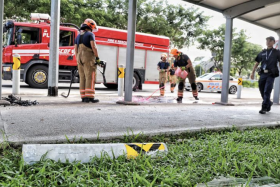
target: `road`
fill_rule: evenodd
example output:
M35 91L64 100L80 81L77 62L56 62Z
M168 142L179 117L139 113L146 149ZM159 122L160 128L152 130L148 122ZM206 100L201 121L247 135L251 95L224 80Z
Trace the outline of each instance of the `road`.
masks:
M150 96L154 93L153 97L154 96L159 96L159 92L158 90L155 94L154 92L158 89L158 85L148 84L144 84L143 86L143 90L139 90L135 92L133 92L133 96L137 97L138 96L142 96L146 97ZM25 95L30 96L30 95L34 96L47 95L47 89L35 89L31 88L27 85L25 83L21 83L21 95L23 96ZM259 102L261 101L260 99L260 95L258 89L247 88L243 88L242 93L242 98L250 100L255 100ZM102 84L96 84L96 97L101 96L117 96L117 90L112 90L108 89ZM207 99L205 100L211 99L214 101L219 101L221 96L221 94L216 92L209 92L203 91L199 93L199 97L203 100ZM3 81L3 94L6 95L10 94L12 90L12 82L10 81ZM64 93L68 93L69 83L59 83L59 95L64 92ZM75 97L79 95L79 84L73 84L71 92L71 96ZM176 98L177 92L177 88L175 89L175 93L171 94L169 90L170 90L169 83L167 83L166 96ZM192 96L191 92L185 91L184 95L187 98L191 100ZM231 95L230 93L229 98L235 100L236 96L237 95Z
M89 104L81 103L79 97L78 85L75 85L70 98L66 99L59 97L54 98L46 97L47 90L43 89L32 89L22 84L22 98L35 99L39 101L41 105L28 107L13 106L5 107L0 107L0 126L9 141L18 143L29 142L47 142L66 141L65 134L70 138L79 137L90 139L96 139L99 133L99 138L104 138L121 137L128 132L136 134L142 132L146 134L176 133L207 128L220 128L236 126L238 127L256 125L278 125L280 121L279 115L280 111L280 106L274 106L271 112L266 115L259 115L260 104L254 104L254 102L261 102L257 89L244 89L242 94L244 99L236 101L236 95L230 95L230 100L242 104L234 106L224 106L213 104L212 103L220 100L220 94L216 93L200 93L201 100L195 104L190 92L185 92L186 96L183 104L178 104L175 102L176 94L172 94L167 91L166 97L154 97L146 102L139 106L129 106L117 105L116 101L122 99L116 96L117 92L114 90L109 90L100 85L97 86L97 95L101 102L97 104ZM158 87L157 85L144 85L143 91L133 92L134 99L148 98ZM4 81L4 94L9 94L11 87L10 82ZM59 93L67 91L68 84L59 84ZM158 96L158 92L154 94Z

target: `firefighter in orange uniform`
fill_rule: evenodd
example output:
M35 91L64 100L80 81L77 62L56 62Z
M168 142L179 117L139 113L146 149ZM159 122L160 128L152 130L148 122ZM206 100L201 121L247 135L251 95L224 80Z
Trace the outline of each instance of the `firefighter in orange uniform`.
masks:
M89 103L90 102L95 103L99 102L99 100L95 98L95 84L97 64L101 63L99 57L97 47L95 41L95 36L92 32L92 31L97 29L97 26L95 22L91 19L86 19L82 25L80 30L81 30L80 34L77 37L75 41L75 53L78 65L78 68L80 80L80 94L83 102Z
M177 80L175 73L174 63L173 62L169 71L169 75L170 85L170 89L171 93L174 93L174 90L176 86Z
M171 52L171 56L172 54L175 59L174 62L174 66L177 71L177 68L181 68L182 71L186 70L188 72L188 76L187 77L189 80L189 82L191 85L193 96L196 100L199 100L198 95L197 87L196 82L196 77L194 69L192 65L192 63L188 56L177 50L179 49L172 49ZM185 79L183 79L179 77L178 94L177 102L182 102L184 89L185 87Z
M165 86L167 79L167 72L169 72L170 65L168 61L167 63L167 59L168 55L165 53L164 52L161 56L161 61L158 63L157 68L159 72L159 81L160 95L163 96L164 96L165 92Z

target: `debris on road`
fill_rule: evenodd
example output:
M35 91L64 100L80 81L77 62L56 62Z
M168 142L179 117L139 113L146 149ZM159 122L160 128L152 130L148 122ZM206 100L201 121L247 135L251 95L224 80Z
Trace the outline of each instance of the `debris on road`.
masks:
M25 100L21 100L21 97L18 97L12 94L10 95L7 96L9 97L5 97L1 99L8 101L9 103L10 101L10 105L15 106L28 106L37 105L40 103L38 102L35 100L36 101Z

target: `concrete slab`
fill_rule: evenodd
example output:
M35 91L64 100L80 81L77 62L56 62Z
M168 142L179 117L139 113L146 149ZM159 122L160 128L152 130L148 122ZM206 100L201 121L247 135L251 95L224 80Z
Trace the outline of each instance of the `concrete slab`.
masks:
M125 105L140 105L140 103L134 102L120 101L115 102L118 104Z
M216 102L214 103L218 105L229 106L236 106L234 104L230 103Z
M0 112L0 143L2 143L2 142L7 140L5 132L5 122L3 121L1 111Z
M175 133L185 132L192 129L198 130L205 129L230 127L234 126L238 127L247 124L261 124L279 121L280 106L273 106L271 112L264 115L258 114L259 106L232 106L210 105L199 105L195 104L189 105L176 104L148 105L142 105L138 107L112 104L89 104L77 103L75 104L49 105L26 107L15 107L9 106L0 111L5 122L5 130L10 142L15 142L19 144L26 143L48 143L67 142L65 135L72 141L76 136L76 140L81 138L91 140L117 138L122 138L129 133L137 134L141 132L148 135Z
M141 153L146 154L153 157L160 153L167 153L168 151L166 144L162 143L158 143L134 144L114 143L116 144L24 144L22 150L23 154L23 158L26 164L32 164L41 160L42 157L56 161L60 161L64 163L68 161L71 162L79 161L82 163L86 163L90 162L93 157L97 157L100 158L105 156L109 156L111 158L116 158L120 156L125 156L128 158L133 158L137 156Z

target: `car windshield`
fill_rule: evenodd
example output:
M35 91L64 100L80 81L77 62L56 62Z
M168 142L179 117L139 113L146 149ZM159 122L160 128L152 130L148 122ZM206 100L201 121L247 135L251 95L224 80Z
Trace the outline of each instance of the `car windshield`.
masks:
M209 75L208 73L205 74L198 77L199 78L203 78Z
M12 38L12 33L13 29L11 28L9 28L5 34L4 32L4 46L9 46L11 44Z

